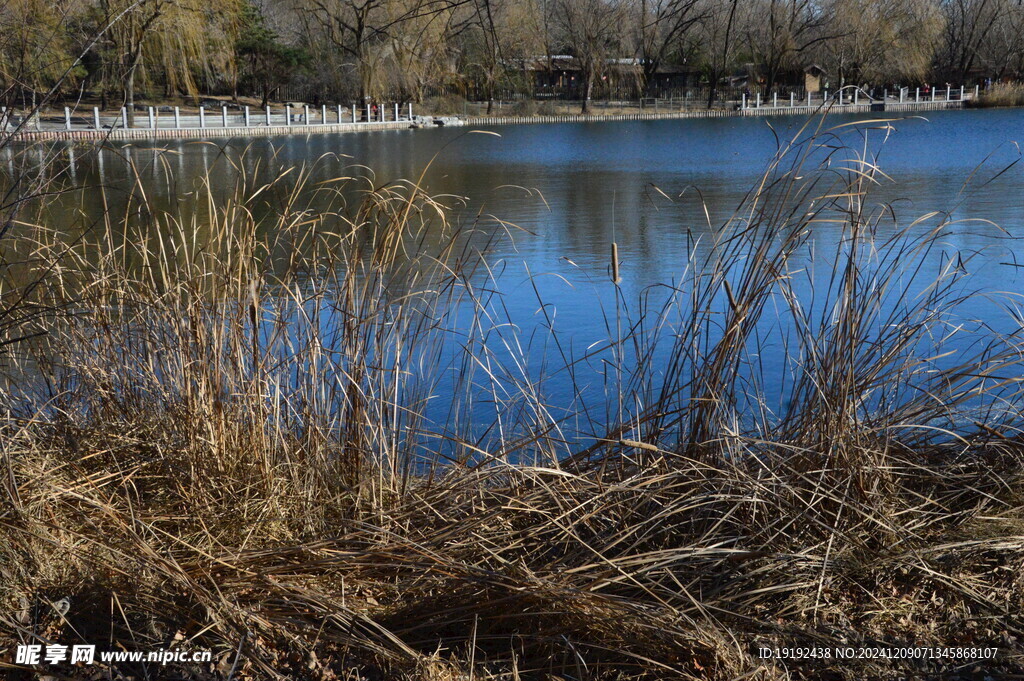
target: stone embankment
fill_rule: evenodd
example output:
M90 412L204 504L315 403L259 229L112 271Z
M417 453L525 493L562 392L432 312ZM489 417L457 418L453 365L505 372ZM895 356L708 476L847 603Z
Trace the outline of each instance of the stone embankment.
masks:
M658 112L627 114L599 115L591 114L574 114L543 116L468 117L465 123L472 126L565 122L638 121L645 120L726 118L735 117L756 117L812 114L823 110L821 106L763 107L730 110L722 109L707 109L673 112ZM891 103L884 106L884 112L908 113L933 110L964 109L964 101L948 101ZM827 107L828 114L842 114L865 113L872 111L872 107L866 104L852 105L837 105Z

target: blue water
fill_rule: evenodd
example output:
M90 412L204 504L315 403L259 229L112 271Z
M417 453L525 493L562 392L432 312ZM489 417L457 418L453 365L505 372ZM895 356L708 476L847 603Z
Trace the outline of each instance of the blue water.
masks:
M486 128L497 136L453 128L364 134L299 136L206 143L172 142L119 148L76 160L73 177L81 184L100 184L130 192L126 156L140 169L150 195L173 205L203 172L223 166L223 153L253 171L258 164L310 165L316 181L348 173L355 164L371 168L379 185L398 178L420 178L428 192L466 198L455 218L468 222L482 212L516 225L514 238L489 245L487 257L500 278L501 307L515 327L501 336L518 340L528 374L539 374L608 341L640 306L641 298L662 302L668 294L658 285L683 283L691 255L714 238L784 142L802 135L801 125L832 128L856 121L878 121L877 115L832 117L820 122L791 117L506 126ZM865 154L891 179L880 175L867 201L870 207L889 205L897 220L884 219L878 229L883 236L925 214L946 214L958 222L946 228L941 246L928 253L924 269L932 272L951 260L960 260L971 275L969 287L992 292L1020 289L1024 250L1017 237L1024 233L1023 167L1017 142L1024 140L1024 112L1017 110L929 112L927 117L899 118L891 115L862 134L848 134L842 139L853 148L837 153L832 162ZM581 365L573 383L564 371L543 384L544 397L554 408L582 414L581 398L598 408L575 425L585 432L594 421L607 420L614 380L606 354ZM761 383L775 410L784 411L791 372L780 359L787 323L773 325L768 314L761 353L778 355L758 360ZM842 237L827 224L816 225L805 246L810 274L803 280L821 280ZM1007 334L1016 326L996 298L979 298L960 314L968 321L980 320ZM618 243L622 279L618 289L608 280L611 242ZM459 397L438 394L438 419ZM942 217L933 215L915 229L920 232L935 226ZM546 330L552 318L561 344L557 347ZM969 337L955 347L965 353L973 340Z

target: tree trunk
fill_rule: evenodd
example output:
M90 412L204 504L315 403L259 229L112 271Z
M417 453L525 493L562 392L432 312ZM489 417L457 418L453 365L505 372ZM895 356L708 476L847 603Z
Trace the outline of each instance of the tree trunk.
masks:
M588 70L585 79L584 95L581 110L581 114L589 114L589 105L592 94L594 81L594 74Z
M730 43L734 19L739 0L732 0L730 7L721 54L721 63L718 62L718 55L713 56L711 74L712 78L709 83L710 91L708 109L712 108L716 91L717 84L721 73L727 72L729 65Z
M134 107L135 97L135 77L137 69L141 62L141 46L130 56L130 61L125 80L125 103L127 114L127 127L134 127L135 123Z
M126 123L128 127L134 127L135 123L134 107L135 91L134 83L135 71L134 67L130 68L125 81L125 96L127 119Z
M358 67L360 74L360 98L364 106L371 99L376 96L373 90L374 80L373 66L369 62L369 57L362 52L362 49L358 49L360 54Z

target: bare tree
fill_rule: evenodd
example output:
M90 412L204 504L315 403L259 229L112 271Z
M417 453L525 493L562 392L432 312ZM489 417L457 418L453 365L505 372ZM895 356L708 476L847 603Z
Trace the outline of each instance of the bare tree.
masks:
M659 68L666 60L673 58L680 62L684 60L689 49L688 38L710 14L710 4L705 0L641 0L637 9L638 36L636 40L644 76L644 83L650 83Z
M713 108L720 79L725 75L732 64L735 47L735 38L737 26L738 0L714 0L708 19L703 22L704 34L704 42L706 46L705 63L709 84L708 108Z
M834 24L830 26L828 8L815 0L757 0L748 6L748 19L745 24L746 43L752 56L764 75L766 88L770 89L774 87L784 72L802 66L800 59L820 42L838 37L830 31L838 29Z
M1014 6L1020 4L1015 0L943 0L942 8L946 23L946 28L943 43L939 58L939 67L942 72L962 82L984 57L986 49L997 36L998 29L1008 23ZM993 64L994 67L998 69L999 64Z
M472 13L470 23L463 35L468 58L465 62L471 72L479 77L483 93L488 103L488 113L492 112L494 96L500 82L507 79L513 63L543 48L541 11L532 0L471 0Z
M1005 12L1001 20L991 27L978 50L979 54L975 69L980 69L986 75L998 80L1005 78L1020 79L1024 74L1024 4L1016 0L1003 0Z
M582 113L588 112L596 80L605 74L609 58L624 52L626 19L628 15L626 7L616 0L559 0L557 6L557 16L561 33L580 67Z

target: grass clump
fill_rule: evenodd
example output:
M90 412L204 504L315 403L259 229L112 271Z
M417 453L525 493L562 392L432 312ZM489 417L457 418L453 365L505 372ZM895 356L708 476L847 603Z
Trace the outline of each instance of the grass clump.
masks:
M231 196L204 191L190 214L129 210L70 242L40 224L18 244L18 261L40 269L30 302L49 312L31 320L46 335L20 345L22 379L4 390L4 503L0 521L0 622L6 641L111 642L130 648L197 647L216 651L212 667L118 668L141 679L188 673L240 678L585 679L881 678L892 674L935 676L967 663L946 658L773 661L758 657L759 647L996 647L996 658L971 663L989 672L1021 673L1022 530L1019 339L965 324L956 311L973 300L958 261L947 257L934 277L911 265L940 246L951 224L939 214L903 226L868 199L880 176L871 157L845 143L856 127L800 131L710 243L694 244L685 275L664 297L629 306L619 290L614 313L621 322L600 353L615 370L611 388L585 428L543 400L545 376L530 375L527 352L502 313L500 282L487 262L488 245L515 232L513 225L451 222L455 199L431 197L414 182L378 186L354 176L312 186L299 168L264 182L243 172ZM779 358L793 376L786 408L772 412L760 371L769 329L789 329ZM810 273L801 257L816 228L843 233L822 269ZM978 333L975 345L942 364L951 334ZM586 363L567 360L559 376L580 377ZM799 296L795 277L812 277L814 297ZM51 605L66 596L72 605L63 616Z
M980 94L979 98L971 102L972 106L980 108L999 107L1017 107L1024 106L1024 84L1016 83L995 83Z

